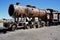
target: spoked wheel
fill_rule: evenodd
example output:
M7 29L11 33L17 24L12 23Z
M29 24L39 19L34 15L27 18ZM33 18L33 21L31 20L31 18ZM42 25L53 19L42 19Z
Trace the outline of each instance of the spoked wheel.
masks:
M27 24L26 28L29 29L31 29L31 25L29 24Z
M28 26L24 25L23 29L27 29L27 27Z
M11 28L12 31L15 31L17 29L17 25L12 25Z
M31 29L31 26L26 26L27 29Z
M38 24L36 24L36 28L38 28Z
M34 24L34 28L38 28L38 26L39 26L37 22L35 23Z

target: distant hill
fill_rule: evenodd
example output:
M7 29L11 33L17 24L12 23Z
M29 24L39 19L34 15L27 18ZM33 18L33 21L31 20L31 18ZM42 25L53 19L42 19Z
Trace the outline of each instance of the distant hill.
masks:
M12 19L3 19L5 20L1 19L0 18L0 23L7 22L12 22L14 20Z

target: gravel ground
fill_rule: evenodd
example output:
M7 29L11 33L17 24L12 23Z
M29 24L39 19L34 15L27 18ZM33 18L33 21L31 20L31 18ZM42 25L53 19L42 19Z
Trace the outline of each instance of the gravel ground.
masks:
M56 26L46 27L34 29L27 29L23 30L23 29L10 32L8 32L5 34L0 34L0 40L60 40L60 25Z

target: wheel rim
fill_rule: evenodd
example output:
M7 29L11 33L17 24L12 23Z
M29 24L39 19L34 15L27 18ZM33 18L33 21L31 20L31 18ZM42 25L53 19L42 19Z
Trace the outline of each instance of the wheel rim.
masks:
M13 32L16 28L16 26L14 24L12 27Z

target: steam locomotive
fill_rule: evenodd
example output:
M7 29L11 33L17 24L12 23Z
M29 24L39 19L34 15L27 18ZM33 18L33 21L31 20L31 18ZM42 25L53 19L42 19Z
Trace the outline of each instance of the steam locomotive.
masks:
M39 8L37 8L35 6L27 5L26 6L20 6L19 3L16 3L15 5L14 4L10 4L8 11L9 15L14 19L14 22L9 22L7 23L7 22L3 23L3 26L12 30L15 30L17 27L20 27L20 28L22 27L26 29L26 28L33 28L34 27L38 28L39 27L43 26L43 23L46 27L47 25L54 25L54 24L59 24L60 21L60 18L59 18L60 17L60 12L57 11L52 9L46 9L45 11L44 9L39 9ZM38 19L37 19L38 21L35 21L36 16ZM44 22L43 22L44 21ZM45 24L44 23L45 23Z

